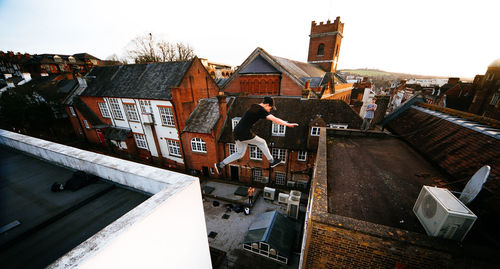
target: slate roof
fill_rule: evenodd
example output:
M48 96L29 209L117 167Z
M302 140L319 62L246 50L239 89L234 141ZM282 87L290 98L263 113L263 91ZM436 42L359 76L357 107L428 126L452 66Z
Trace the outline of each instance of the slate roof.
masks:
M269 244L271 248L277 249L279 255L289 258L290 257L290 253L294 238L294 225L292 221L275 210L257 215L254 221L249 228L249 230L242 243L250 244L256 242L265 242Z
M236 77L240 74L253 73L280 73L288 76L296 83L301 86L304 86L304 80L301 78L322 78L327 73L320 66L313 64L296 61L274 56L270 54L258 46L225 83L223 87L227 85Z
M172 99L170 88L179 86L180 82L193 61L185 61L183 62L170 62L143 64L137 64L118 66L95 66L86 77L88 81L88 88L81 94L84 96L116 97L127 98L170 100Z
M296 150L307 150L307 141L310 123L319 115L328 124L348 124L348 128L360 129L362 119L346 102L339 100L303 99L295 97L273 97L274 101L277 107L277 111L271 111L271 114L286 121L299 124L299 126L294 128L286 128L285 136L272 136L271 130L272 126L272 122L267 120L260 120L253 126L252 130L259 136L266 140L272 147ZM250 106L262 102L263 97L236 97L228 109L227 116L221 134L219 138L219 142L228 143L233 143L232 128L231 119L235 117L241 117Z
M201 99L197 106L186 121L186 125L183 132L187 132L202 133L210 134L213 129L221 117L219 110L218 102L217 98L210 98L206 99Z
M107 139L118 141L125 141L130 133L131 133L131 129L127 128L113 127L108 127L104 132L104 137Z
M80 97L79 98L78 96L73 98L73 105L77 108L80 113L82 113L85 119L88 120L93 127L98 128L107 127L108 125L101 121L99 117L82 101Z

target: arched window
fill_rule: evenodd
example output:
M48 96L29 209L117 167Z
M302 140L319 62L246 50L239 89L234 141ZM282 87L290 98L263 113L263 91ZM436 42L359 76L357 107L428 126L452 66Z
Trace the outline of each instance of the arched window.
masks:
M206 143L200 138L193 138L191 141L191 147L193 152L199 152L206 153Z
M317 55L318 56L323 56L324 54L324 44L322 43L318 46Z

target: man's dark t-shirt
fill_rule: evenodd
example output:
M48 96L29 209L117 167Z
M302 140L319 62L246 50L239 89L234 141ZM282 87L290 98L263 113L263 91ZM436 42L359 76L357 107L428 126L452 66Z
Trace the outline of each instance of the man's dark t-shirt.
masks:
M263 119L267 117L270 113L266 111L263 107L258 104L252 104L252 106L246 111L241 119L235 127L233 133L235 140L243 141L251 139L255 137L255 135L252 131L251 128L259 119Z

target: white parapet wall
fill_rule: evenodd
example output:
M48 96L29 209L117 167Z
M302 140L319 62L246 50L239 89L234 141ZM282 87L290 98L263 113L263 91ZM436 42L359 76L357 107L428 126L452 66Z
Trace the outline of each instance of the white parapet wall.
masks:
M140 190L154 195L144 202L54 262L47 268L212 268L211 263L199 179L191 176L95 153L7 131L0 129L0 145L7 146L32 155L44 160L72 169L81 170L108 180Z

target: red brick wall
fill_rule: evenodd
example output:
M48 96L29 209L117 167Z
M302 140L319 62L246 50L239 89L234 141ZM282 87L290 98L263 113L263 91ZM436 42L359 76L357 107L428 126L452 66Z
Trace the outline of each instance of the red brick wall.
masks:
M280 79L280 75L254 75L248 76L244 75L240 77L240 84L241 92L248 93L254 95L278 95L279 91Z
M310 40L308 56L308 62L315 61L324 61L333 60L338 57L341 41L340 35L324 35L326 36L311 37ZM335 21L332 23L328 21L326 24L321 23L317 24L313 21L311 25L311 35L332 32L338 31L341 35L343 32L343 28L344 24L340 22L340 18L338 16ZM318 65L322 66L324 70L330 72L336 70L336 65L332 67L333 63L318 63ZM324 44L324 52L323 56L317 56L318 48L320 44Z
M351 230L324 224L312 221L310 224L309 240L305 268L396 268L396 266L404 266L401 268L449 268L453 256L443 252L425 248L390 239L377 237Z
M82 127L80 126L78 118L75 116L73 116L69 108L69 106L65 106L65 110L76 135L81 138L84 138L83 133ZM77 112L76 108L74 108L73 106L73 108L76 114Z
M293 96L302 96L302 92L303 88L302 86L298 84L289 77L285 75L281 77L280 95Z
M215 138L210 134L188 133L182 133L182 141L185 153L184 157L186 168L189 169L197 170L201 172L203 167L214 168L213 164L218 162L218 150L215 142ZM191 140L194 138L200 138L206 143L207 153L194 152L191 148ZM210 175L210 177L220 177L215 173Z
M223 91L225 92L232 93L239 93L240 91L240 79L239 75L237 75L224 87Z
M180 88L171 88L172 96L172 101L175 107L175 112L177 119L179 133L184 129L186 120L196 107L200 99L218 96L219 88L198 58L195 58L192 64L184 76L180 84Z

